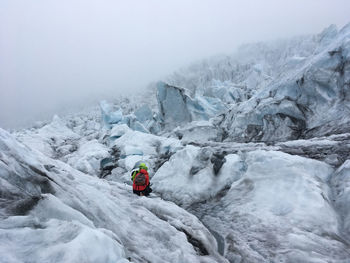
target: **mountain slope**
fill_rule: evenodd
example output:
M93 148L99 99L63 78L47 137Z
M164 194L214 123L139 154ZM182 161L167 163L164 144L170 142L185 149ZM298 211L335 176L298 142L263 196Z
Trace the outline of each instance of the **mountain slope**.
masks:
M120 100L113 103L102 101L98 109L63 117L55 116L51 122L11 133L0 128L0 240L1 262L224 262L349 262L350 256L349 210L350 190L349 178L350 140L349 110L350 54L350 24L339 31L333 25L317 36L304 36L276 42L246 45L231 57L217 57L170 76L167 82L159 82L149 95L133 100ZM139 160L149 166L153 192L149 198L133 195L130 171ZM146 99L153 95L150 104Z

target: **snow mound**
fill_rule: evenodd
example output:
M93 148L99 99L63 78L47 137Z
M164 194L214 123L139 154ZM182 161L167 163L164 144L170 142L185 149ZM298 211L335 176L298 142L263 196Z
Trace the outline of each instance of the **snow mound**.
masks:
M213 197L226 187L230 185L234 181L239 179L243 168L239 156L235 155L230 155L226 156L222 167L219 173L215 174L212 162L213 153L208 149L201 149L197 147L189 145L182 150L176 152L157 172L152 179L154 189L162 194L163 197L170 200L174 200L181 205L187 206L195 202L206 200Z
M76 150L76 143L80 138L80 136L67 127L67 123L62 119L55 114L51 123L45 125L39 129L25 130L16 134L19 140L31 148L39 151L44 154L53 158L59 158L72 152Z
M95 140L89 141L81 141L78 147L77 151L65 157L66 162L74 168L82 172L95 176L99 175L100 168L100 164L101 160L110 156L109 148Z

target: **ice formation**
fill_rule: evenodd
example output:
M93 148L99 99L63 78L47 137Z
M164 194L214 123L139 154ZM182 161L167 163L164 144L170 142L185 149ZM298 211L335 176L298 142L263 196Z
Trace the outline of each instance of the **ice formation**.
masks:
M344 263L350 260L350 134L349 126L350 24L339 31L332 25L316 36L305 36L268 43L259 43L242 46L233 56L220 56L200 62L173 74L157 84L153 93L137 100L119 100L113 103L104 101L97 107L85 112L62 117L55 116L52 121L10 133L0 128L0 262L143 262L205 263L214 262L327 262ZM133 195L130 173L136 162L145 162L149 168L153 191L149 198Z
M225 109L225 106L221 103L219 99L202 96L198 96L194 98L191 98L187 91L184 89L169 85L160 81L157 86L157 95L159 112L163 126L165 126L170 129L194 121L203 120L207 120Z
M23 262L29 261L57 262L128 262L127 258L136 262L141 262L146 260L150 262L228 262L215 251L216 241L196 217L177 206L160 199L135 198L131 192L130 186L115 182L110 182L89 176L60 161L52 159L32 150L20 143L6 131L0 129L0 140L1 158L0 167L2 194L0 234L2 258L0 262ZM200 245L201 251L197 251L191 243L186 240L190 237Z

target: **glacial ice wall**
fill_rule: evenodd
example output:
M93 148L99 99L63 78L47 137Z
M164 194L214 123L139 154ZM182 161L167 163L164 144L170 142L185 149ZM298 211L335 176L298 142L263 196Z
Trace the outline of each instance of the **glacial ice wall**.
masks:
M182 88L171 86L163 82L159 82L157 86L157 96L159 113L161 120L162 125L169 128L172 128L183 125L192 121L207 120L217 114L226 109L225 105L217 98L202 96L195 96L193 99L189 94L189 92Z
M318 44L319 53L308 58L302 67L290 74L278 79L262 89L258 90L252 98L238 105L234 105L228 113L218 118L218 122L228 131L230 139L238 141L279 141L327 135L334 133L340 133L348 131L349 124L350 82L350 26L343 28L335 37L332 33L333 40L323 39Z

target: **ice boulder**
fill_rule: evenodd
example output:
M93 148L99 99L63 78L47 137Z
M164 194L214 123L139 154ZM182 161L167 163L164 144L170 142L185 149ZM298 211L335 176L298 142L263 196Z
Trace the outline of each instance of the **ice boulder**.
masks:
M131 129L137 131L147 133L149 133L148 129L139 121L137 119L135 115L133 114L128 114L130 115L126 115L121 123L127 124Z
M197 120L207 120L211 117L215 115L219 112L225 109L222 103L219 99L201 96L191 98L187 91L185 89L172 86L162 82L159 82L157 86L157 95L158 105L160 116L162 122L166 127L173 128L192 121Z
M192 120L207 120L211 117L215 116L217 114L226 110L227 109L220 99L212 97L201 96L197 95L192 99L188 98L187 100L188 108L191 114L192 118Z
M129 131L130 131L130 128L125 124L117 124L119 125L114 125L110 132L110 138L114 140L117 139Z
M100 165L101 160L105 158L109 157L109 148L106 146L100 143L96 140L92 140L90 141L82 141L79 143L77 151L66 156L64 161L65 161L73 167L82 172L86 173L90 175L97 176L99 175Z
M141 131L146 130L151 133L154 134L158 134L161 130L160 118L159 117L157 113L154 113L148 105L144 104L134 112L137 121L134 121L134 123L138 123L139 127L140 126L142 125L143 129L133 129L136 130Z
M153 119L153 113L149 106L145 104L143 105L137 109L134 113L138 121L140 121L142 123L149 121Z
M107 128L111 128L112 124L115 124L121 121L123 118L122 110L118 108L117 110L113 105L112 105L106 101L101 101L100 104L103 125Z
M221 100L222 102L227 103L238 103L244 101L248 99L249 93L246 85L238 85L225 80L224 82L217 80L212 80L212 84L209 87L205 88L204 93L205 96L217 98Z
M232 108L228 113L216 118L217 124L225 129L229 135L228 139L231 140L243 142L258 141L284 141L299 138L305 130L306 126L305 116L297 103L289 99L277 100L272 98L260 101L252 99Z
M142 132L149 133L149 131L141 121L133 114L129 114L124 116L121 109L120 108L116 108L111 104L110 104L105 101L101 101L100 104L101 111L102 115L102 121L103 125L106 129L110 129L116 124L125 124L132 129L135 130ZM144 109L144 111L141 110L137 112L140 119L144 120L144 119L149 117L147 114L147 109Z
M188 97L185 93L186 90L171 86L161 82L157 86L157 95L159 111L162 119L165 123L169 124L173 124L175 126L181 123L186 123L192 121L191 115L187 107L186 98Z
M224 137L223 130L216 126L210 121L194 121L182 127L178 127L172 131L171 136L175 137L181 140L185 143L193 142L200 143L204 143L210 141L222 141Z
M151 133L156 135L160 133L162 129L161 124L161 123L160 119L158 115L155 115L153 119L151 121L147 122L146 127L150 132Z

